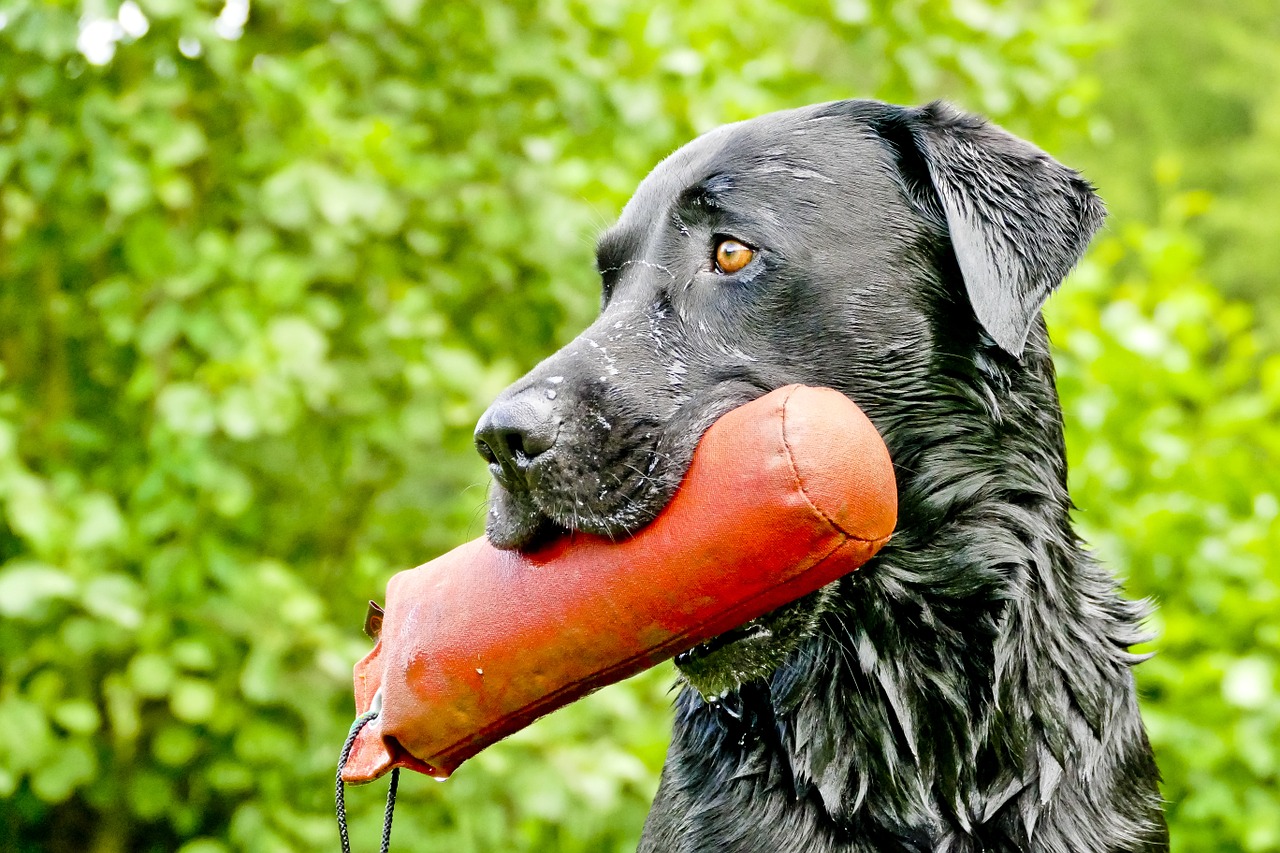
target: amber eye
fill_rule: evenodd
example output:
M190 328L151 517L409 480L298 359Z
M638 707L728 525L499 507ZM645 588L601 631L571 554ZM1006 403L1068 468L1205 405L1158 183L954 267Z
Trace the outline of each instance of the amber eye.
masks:
M754 250L739 241L731 239L726 239L719 242L715 250L714 258L716 270L724 274L732 274L741 270L749 264L754 256Z

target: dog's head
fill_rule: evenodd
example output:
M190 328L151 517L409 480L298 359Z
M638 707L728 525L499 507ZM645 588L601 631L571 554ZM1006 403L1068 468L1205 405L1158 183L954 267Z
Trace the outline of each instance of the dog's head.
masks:
M1038 149L981 120L940 105L912 109L852 100L774 114L709 132L657 165L598 244L598 264L603 286L602 314L586 331L506 390L482 417L475 437L495 479L486 531L495 546L524 549L570 529L624 538L654 518L676 490L702 432L724 412L782 385L796 382L838 388L861 404L894 452L900 430L935 403L938 360L953 357L970 364L1002 362L1015 371L1026 347L1046 349L1039 307L1080 255L1104 214L1088 183ZM706 695L769 674L812 628L824 602L820 593L785 608L681 661L686 676Z

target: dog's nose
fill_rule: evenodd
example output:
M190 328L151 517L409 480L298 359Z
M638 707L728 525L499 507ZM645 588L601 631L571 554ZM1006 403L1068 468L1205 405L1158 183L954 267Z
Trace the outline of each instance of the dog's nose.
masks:
M477 451L490 465L494 476L507 488L527 481L527 472L534 459L552 449L558 433L559 423L552 400L542 389L529 388L511 397L501 397L481 416L474 434Z

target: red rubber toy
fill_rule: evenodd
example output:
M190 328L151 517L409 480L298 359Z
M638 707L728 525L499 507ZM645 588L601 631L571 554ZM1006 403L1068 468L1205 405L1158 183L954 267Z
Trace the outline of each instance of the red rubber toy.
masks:
M361 714L380 702L380 714L359 732L341 776L346 782L368 782L399 766L443 778L480 750L592 691L643 670L822 587L867 562L888 539L896 522L897 498L892 464L882 439L860 409L839 391L792 385L724 414L703 436L680 489L658 518L631 538L617 543L577 532L534 553L504 552L480 538L390 580L380 638L371 652L355 666L355 697Z

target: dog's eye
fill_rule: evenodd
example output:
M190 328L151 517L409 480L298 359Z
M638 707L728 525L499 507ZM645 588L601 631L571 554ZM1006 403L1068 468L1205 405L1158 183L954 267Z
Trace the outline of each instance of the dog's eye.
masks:
M714 259L716 271L725 274L733 274L743 269L750 263L754 256L754 250L739 241L732 239L725 239L718 243L715 250Z

